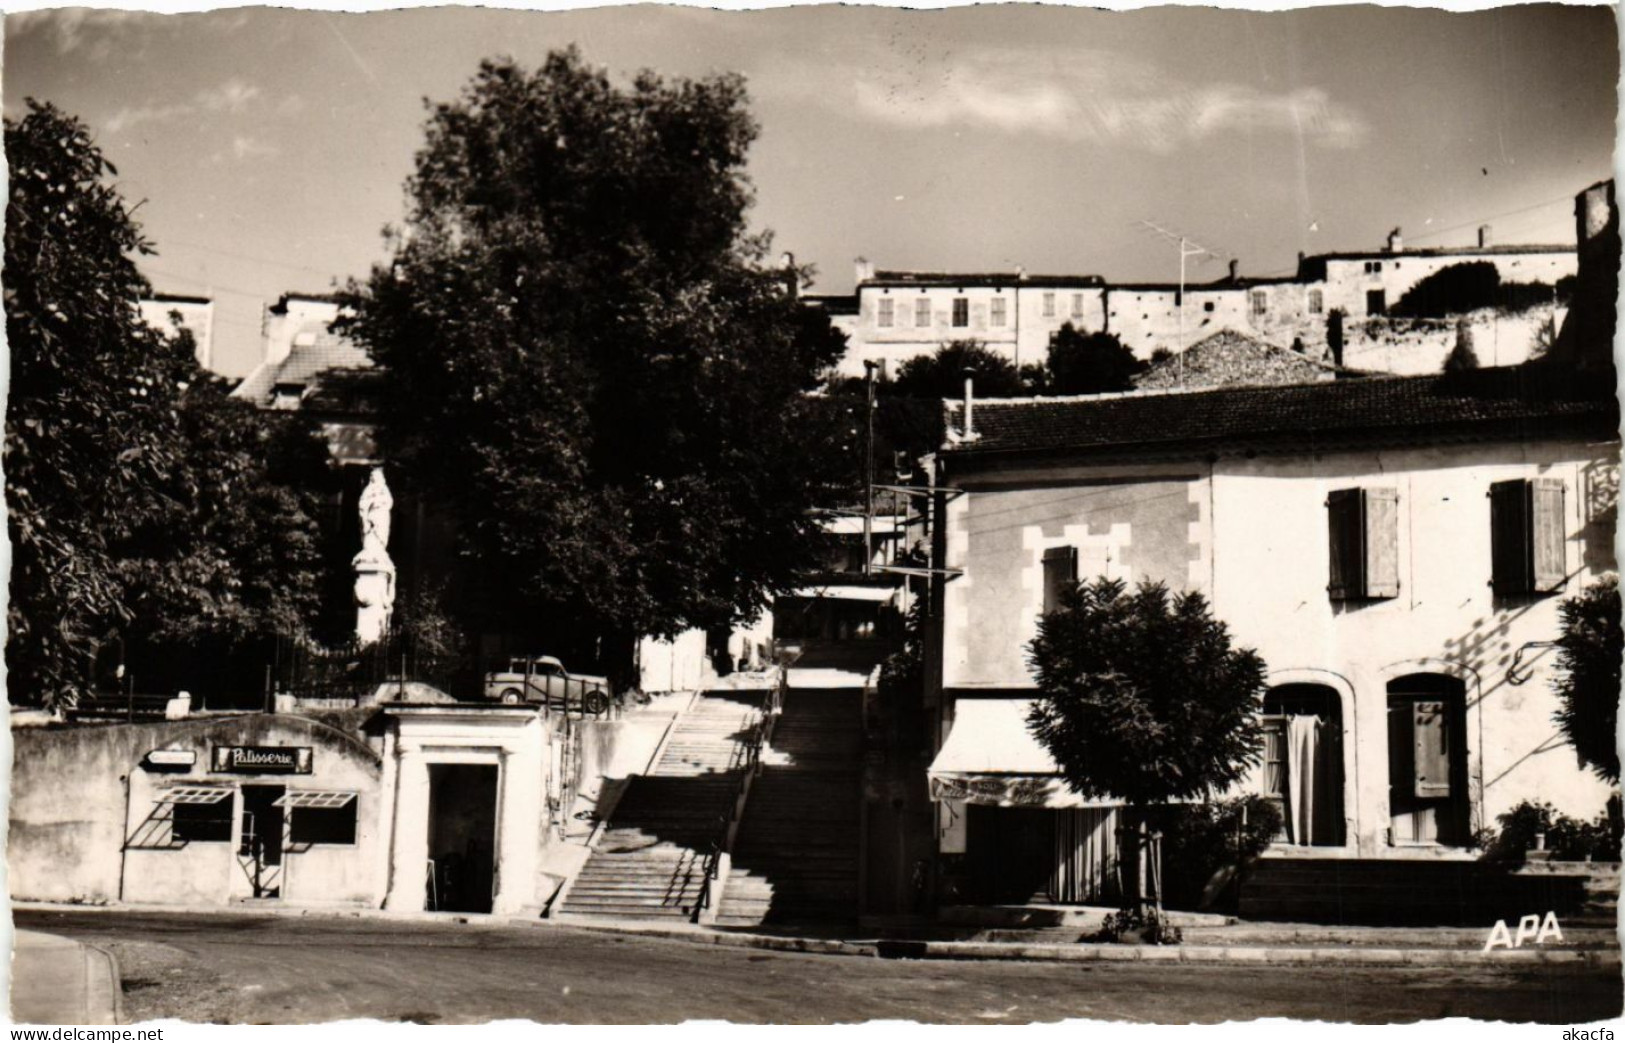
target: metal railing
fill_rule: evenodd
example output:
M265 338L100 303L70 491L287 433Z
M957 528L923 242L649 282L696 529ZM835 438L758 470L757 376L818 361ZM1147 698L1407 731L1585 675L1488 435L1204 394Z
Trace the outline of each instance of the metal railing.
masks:
M784 697L788 684L788 667L781 663L774 686L768 690L763 699L761 715L744 740L739 751L738 773L725 811L718 814L716 832L707 848L701 889L691 916L698 923L707 909L711 907L723 878L725 865L731 865L731 851L752 780L759 774L761 766L761 750L770 743L776 719L783 710Z

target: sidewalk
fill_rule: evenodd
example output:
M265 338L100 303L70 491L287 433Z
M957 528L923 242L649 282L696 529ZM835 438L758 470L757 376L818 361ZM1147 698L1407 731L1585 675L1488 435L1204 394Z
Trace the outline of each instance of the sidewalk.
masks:
M115 959L105 951L61 937L19 929L15 931L11 981L11 1019L18 1024L77 1026L119 1024L118 1005L122 991Z

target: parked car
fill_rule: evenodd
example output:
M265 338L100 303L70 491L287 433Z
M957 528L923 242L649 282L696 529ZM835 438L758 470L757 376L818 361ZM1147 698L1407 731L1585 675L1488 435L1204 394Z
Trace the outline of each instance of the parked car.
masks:
M606 678L599 676L571 674L557 657L547 656L511 657L505 669L486 674L484 690L487 698L506 704L542 703L552 707L580 710L587 713L600 714L609 708L611 697L611 688Z

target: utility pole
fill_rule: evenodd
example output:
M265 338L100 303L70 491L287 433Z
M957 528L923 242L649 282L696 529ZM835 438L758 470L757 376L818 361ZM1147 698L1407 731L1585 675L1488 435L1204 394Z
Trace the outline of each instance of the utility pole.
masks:
M872 570L872 550L874 495L874 452L875 374L878 364L873 360L865 360L866 382L866 422L864 479L865 485L864 542L863 575L870 575Z

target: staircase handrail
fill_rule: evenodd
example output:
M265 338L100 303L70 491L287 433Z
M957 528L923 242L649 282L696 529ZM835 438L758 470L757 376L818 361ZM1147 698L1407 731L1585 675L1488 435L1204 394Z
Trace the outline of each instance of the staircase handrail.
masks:
M783 686L788 673L781 667L779 681L769 692L762 707L763 711L744 738L742 747L743 763L732 788L726 811L718 814L716 831L708 847L704 865L703 884L693 912L693 921L698 922L705 909L710 906L725 855L730 855L752 779L758 774L761 764L761 750L771 737L774 719L782 707Z

